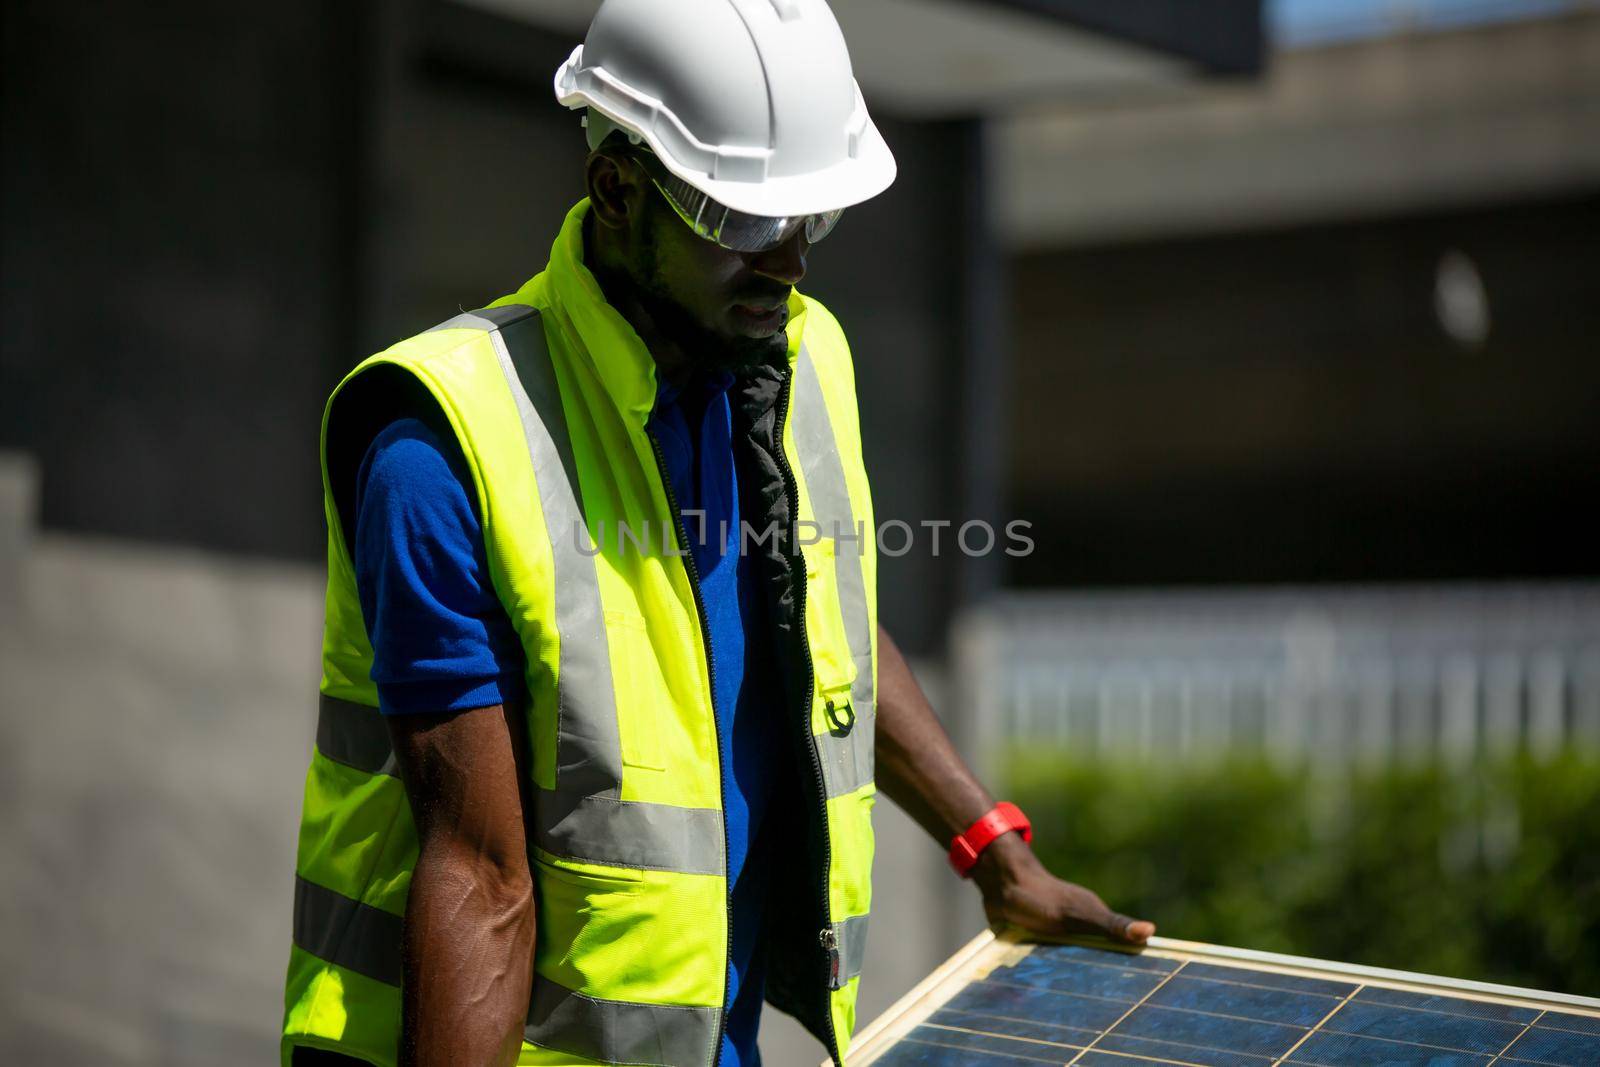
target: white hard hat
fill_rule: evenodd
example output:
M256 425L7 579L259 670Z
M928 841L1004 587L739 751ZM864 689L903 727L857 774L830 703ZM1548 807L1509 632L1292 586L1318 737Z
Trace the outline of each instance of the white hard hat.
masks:
M838 210L876 196L891 184L897 171L891 152L871 120L853 75L846 45L835 18L823 0L603 0L585 39L558 71L554 81L557 100L570 108L589 108L643 139L672 173L726 207L751 215L794 216Z

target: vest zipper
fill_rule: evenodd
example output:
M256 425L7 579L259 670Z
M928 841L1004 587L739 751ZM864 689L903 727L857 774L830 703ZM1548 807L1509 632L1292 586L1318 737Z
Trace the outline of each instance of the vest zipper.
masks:
M828 877L831 866L831 846L827 808L827 793L820 754L811 726L811 695L815 685L815 671L805 620L807 583L804 557L795 538L794 558L799 566L799 579L796 583L797 627L806 670L799 703L802 710L803 746L810 756L817 788L822 844L821 876L818 884L823 925L819 933L819 942L824 951L826 972L822 977L822 1015L827 1036L827 1051L836 1064L841 1063L837 1033L831 1010L831 993L840 973L841 963L836 934L830 920L831 910ZM787 423L794 373L792 369L785 377L779 396L775 441L775 460L784 479L793 533L798 533L798 486L784 451L782 434Z
M699 575L672 483L666 471L662 448L654 433L647 429L645 433L651 444L658 472L673 518L682 558L690 581L704 649L719 762L719 789L720 807L724 820L725 944L723 976L724 980L724 1004L719 1016L719 1025L708 1063L712 1067L718 1066L727 1023L727 1016L731 1005L727 1004L727 975L731 962L732 917L731 880L728 876L728 845L726 821L726 787L722 759L721 730L717 715L714 659L710 642L708 617L705 609Z

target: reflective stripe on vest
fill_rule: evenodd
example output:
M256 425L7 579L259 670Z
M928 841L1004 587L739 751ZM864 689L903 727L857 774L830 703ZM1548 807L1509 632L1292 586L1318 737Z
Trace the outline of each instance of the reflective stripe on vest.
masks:
M517 406L534 471L553 556L555 615L559 636L558 705L561 709L557 731L556 780L558 790L582 796L620 797L622 757L604 616L593 550L579 496L580 486L553 366L539 315L532 307L515 305L476 312L468 317L484 323ZM536 812L539 833L547 830L546 820Z
M401 986L402 918L296 876L293 913L293 942L300 948L328 962L390 985ZM581 1002L588 1002L584 1016L594 1020L612 1003L585 997L536 975L534 997L529 1013L528 1040L537 1044L550 1044L550 1036L557 1032L557 1018L569 1018L579 1011ZM833 924L841 957L841 981L846 981L862 973L868 916L861 915ZM684 1009L660 1008L662 1012L685 1011L715 1013L718 1009ZM595 1053L569 1047L570 1052L602 1058ZM575 1004L558 1009L560 1001L577 997Z
M539 847L552 854L583 862L701 874L722 874L726 868L722 812L621 800L622 754L607 635L595 562L597 551L587 527L559 389L542 324L535 308L510 304L463 316L486 324L519 413L538 480L541 503L554 557L555 611L559 636L558 716L555 790L539 790L534 799L534 838Z
M720 1032L722 1008L648 1004L591 998L535 974L524 1039L531 1044L607 1063L688 1065L704 1061L708 1049L716 1049Z
M829 798L850 794L873 780L875 697L872 664L872 635L865 588L862 542L845 540L855 536L872 537L875 533L858 528L825 399L814 362L802 342L794 375L793 434L814 513L825 537L841 533L834 552L836 585L844 629L857 672L851 686L852 718L817 740Z
M292 938L298 947L319 958L377 981L398 987L401 983L402 918L296 876Z
M378 709L320 694L316 742L317 751L326 758L369 774L398 776L389 732Z
M841 970L839 982L841 986L850 979L859 975L862 970L867 940L868 915L857 915L832 925L841 959Z

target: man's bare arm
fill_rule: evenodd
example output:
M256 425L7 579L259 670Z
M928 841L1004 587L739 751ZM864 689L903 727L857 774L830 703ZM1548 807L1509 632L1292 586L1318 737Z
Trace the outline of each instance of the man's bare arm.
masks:
M444 715L396 715L387 720L419 835L420 852L412 878L404 923L401 1067L440 1067L444 1065L512 1065L517 1059L530 994L535 927L532 877L528 865L518 758L521 727L498 706Z
M887 630L879 626L876 744L876 777L880 789L912 816L943 847L993 807L995 802L957 752ZM1142 942L1154 933L1154 925L1115 913L1093 892L1050 875L1018 834L1001 835L981 856L972 874L982 893L991 924L1013 924L1038 934L1085 932L1102 933L1119 940Z

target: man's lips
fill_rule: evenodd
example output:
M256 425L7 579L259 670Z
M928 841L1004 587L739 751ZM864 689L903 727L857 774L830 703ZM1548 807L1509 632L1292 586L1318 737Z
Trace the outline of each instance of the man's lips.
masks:
M767 304L745 303L736 303L733 307L737 313L756 325L769 325L776 322L780 322L786 313L787 303Z

